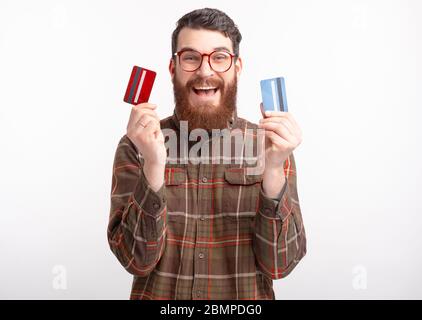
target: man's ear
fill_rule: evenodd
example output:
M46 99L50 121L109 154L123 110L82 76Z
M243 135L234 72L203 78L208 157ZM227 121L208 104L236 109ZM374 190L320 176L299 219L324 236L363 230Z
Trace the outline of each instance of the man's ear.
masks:
M173 80L175 72L175 65L174 60L175 59L171 58L169 64L169 70L171 77L172 81Z
M243 65L243 63L241 57L238 57L236 60L235 67L235 71L237 75L237 77L239 77L242 71Z

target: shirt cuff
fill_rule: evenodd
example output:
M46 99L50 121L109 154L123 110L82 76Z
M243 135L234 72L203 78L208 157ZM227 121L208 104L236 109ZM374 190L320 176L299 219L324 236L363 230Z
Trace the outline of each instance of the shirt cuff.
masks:
M288 192L288 182L286 176L284 179L284 184L282 189L276 198L271 198L265 195L264 191L262 187L262 183L261 183L259 199L259 209L261 214L268 218L275 219L280 219L284 221L286 217L282 215L281 206L283 203L283 199L284 195Z
M165 183L161 186L159 190L155 191L152 189L145 176L143 170L143 166L140 169L140 176L133 195L135 201L141 210L147 214L155 218L159 216L164 209L166 205L165 188Z

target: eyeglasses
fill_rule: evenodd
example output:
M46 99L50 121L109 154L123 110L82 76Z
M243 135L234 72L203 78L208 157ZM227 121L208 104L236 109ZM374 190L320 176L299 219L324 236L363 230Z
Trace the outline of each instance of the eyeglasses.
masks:
M174 56L178 56L180 65L183 70L189 72L193 72L197 70L201 67L203 60L204 56L208 56L208 63L211 69L217 72L222 73L228 71L231 67L233 62L233 58L238 56L225 51L214 51L208 54L202 54L196 50L187 49L174 53Z

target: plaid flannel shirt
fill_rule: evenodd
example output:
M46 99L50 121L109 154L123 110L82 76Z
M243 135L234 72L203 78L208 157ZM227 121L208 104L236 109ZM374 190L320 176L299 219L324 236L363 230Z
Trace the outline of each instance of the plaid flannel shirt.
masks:
M224 299L228 300L247 299L251 300L266 299L275 299L272 280L283 278L291 272L306 253L306 238L297 191L295 159L292 153L284 164L286 179L279 199L267 198L262 189L262 175L248 175L245 171L250 162L236 160L238 154L234 155L229 163L194 163L181 161L170 163L171 157L169 153L165 170L165 183L157 192L153 191L143 173L143 159L130 139L125 134L118 144L114 159L111 192L111 204L107 235L111 250L125 269L134 276L130 299ZM186 159L187 153L193 147L191 141L181 147L179 117L175 114L160 121L162 131L168 129L176 131L178 140L177 159ZM234 115L228 129L241 131L246 139L248 129L257 130L257 125ZM209 141L220 143L223 137L218 136ZM249 137L256 140L256 133Z

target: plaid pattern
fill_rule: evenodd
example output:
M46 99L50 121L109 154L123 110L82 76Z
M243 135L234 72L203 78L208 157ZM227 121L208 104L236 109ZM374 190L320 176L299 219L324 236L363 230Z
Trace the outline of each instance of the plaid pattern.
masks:
M130 139L125 135L118 144L114 160L111 193L111 204L108 231L108 240L111 249L124 268L134 276L130 299L224 299L228 300L243 299L275 299L272 280L283 278L291 272L306 253L306 239L296 186L296 169L293 154L284 163L286 182L278 200L265 197L261 187L262 175L245 175L246 167L251 166L250 162L234 163L238 155L234 155L230 163L198 164L187 163L167 164L165 171L165 183L156 193L151 189L143 173L143 159ZM247 129L257 129L257 125L239 117L233 117L231 130L240 129L247 140ZM180 134L180 125L177 114L160 121L162 129L169 128ZM177 156L180 160L185 156L179 142ZM217 136L207 142L220 143L223 137ZM188 142L187 151L192 147L192 142ZM256 140L256 133L249 136Z

